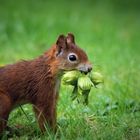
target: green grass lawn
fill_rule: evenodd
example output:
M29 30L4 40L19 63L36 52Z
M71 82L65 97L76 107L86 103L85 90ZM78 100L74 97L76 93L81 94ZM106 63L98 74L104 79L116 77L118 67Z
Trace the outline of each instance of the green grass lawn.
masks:
M41 135L40 131L37 125L31 106L25 105L23 108L29 118L27 118L20 108L17 109L12 112L9 119L9 125L14 127L16 125L23 125L18 129L20 137L15 135L11 138L24 140L31 139L43 139L78 140L140 140L140 58L140 11L136 0L132 1L134 2L117 0L96 1L88 0L70 1L62 0L58 1L44 0L18 0L0 0L0 65L3 65L16 62L21 59L31 59L40 55L50 47L56 40L59 34L63 33L72 32L75 34L77 44L87 52L90 60L93 64L94 70L99 69L104 76L105 82L103 88L99 89L93 88L90 94L88 107L76 102L72 102L70 96L72 89L68 87L61 87L60 98L58 104L58 132L54 135ZM7 135L5 134L3 139L6 139Z

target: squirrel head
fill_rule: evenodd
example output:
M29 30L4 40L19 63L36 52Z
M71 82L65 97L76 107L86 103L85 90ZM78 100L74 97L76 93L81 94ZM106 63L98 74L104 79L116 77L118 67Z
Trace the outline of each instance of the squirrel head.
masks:
M72 33L68 33L68 35L67 36L61 35L58 38L55 45L54 44L53 49L50 50L53 52L49 53L51 58L53 55L53 59L55 62L51 65L54 65L55 64L58 69L63 71L74 70L78 70L85 73L85 74L91 71L92 70L92 66L88 59L88 57L86 53L80 48L76 45L74 35Z

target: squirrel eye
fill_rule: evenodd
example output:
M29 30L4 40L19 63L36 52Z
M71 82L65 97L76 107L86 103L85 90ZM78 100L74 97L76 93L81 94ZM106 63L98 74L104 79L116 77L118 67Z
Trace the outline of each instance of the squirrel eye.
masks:
M76 55L74 54L70 54L68 57L69 60L72 61L76 61L77 59Z

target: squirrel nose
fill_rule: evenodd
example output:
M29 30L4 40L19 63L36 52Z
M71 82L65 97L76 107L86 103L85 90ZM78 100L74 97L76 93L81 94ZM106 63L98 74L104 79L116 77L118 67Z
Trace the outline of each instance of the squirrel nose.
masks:
M91 72L92 68L92 67L93 66L90 65L86 66L80 67L80 69L79 69L81 73L85 73L86 74L90 72Z

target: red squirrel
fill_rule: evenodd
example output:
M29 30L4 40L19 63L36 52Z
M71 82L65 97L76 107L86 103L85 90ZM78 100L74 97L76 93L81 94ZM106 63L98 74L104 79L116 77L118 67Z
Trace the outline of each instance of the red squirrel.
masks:
M47 51L42 55L35 59L27 61L24 60L13 64L0 67L0 134L3 132L7 125L9 114L17 106L29 103L33 105L33 108L39 124L40 129L44 132L45 130L45 124L47 123L50 128L55 131L56 127L56 109L57 101L59 94L59 90L61 77L64 71L74 70L78 70L82 72L87 73L91 71L92 67L85 52L75 44L74 34L68 32L68 36L60 35L55 44Z

